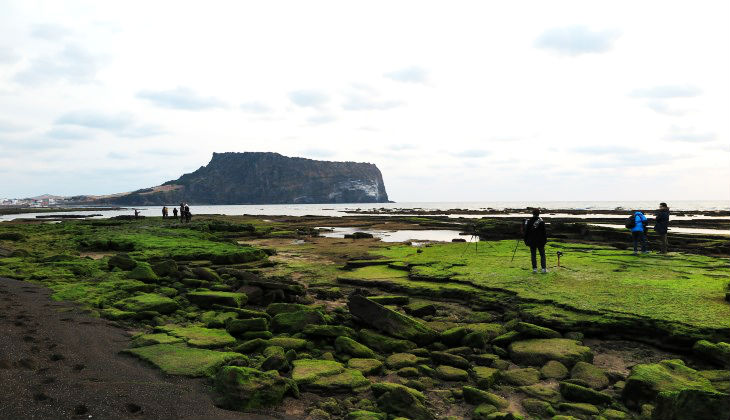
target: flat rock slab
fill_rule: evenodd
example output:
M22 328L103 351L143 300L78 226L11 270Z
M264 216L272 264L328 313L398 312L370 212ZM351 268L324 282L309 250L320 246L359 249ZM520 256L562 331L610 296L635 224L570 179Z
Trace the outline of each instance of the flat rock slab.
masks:
M541 366L552 360L558 361L568 367L573 367L578 361L593 362L593 355L589 347L583 346L576 340L557 338L550 339L534 339L514 342L509 345L509 350L510 358L516 363L537 366Z
M348 307L351 313L365 323L373 327L390 335L412 341L420 345L428 344L434 341L438 336L437 332L424 324L414 319L387 308L380 304L362 296L356 295L352 295L348 302Z

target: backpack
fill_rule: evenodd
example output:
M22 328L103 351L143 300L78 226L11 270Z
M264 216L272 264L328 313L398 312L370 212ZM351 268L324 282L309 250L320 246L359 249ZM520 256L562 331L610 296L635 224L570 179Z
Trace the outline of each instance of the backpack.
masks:
M631 215L627 220L625 224L625 227L628 229L633 229L636 225L636 221L635 219L636 215Z

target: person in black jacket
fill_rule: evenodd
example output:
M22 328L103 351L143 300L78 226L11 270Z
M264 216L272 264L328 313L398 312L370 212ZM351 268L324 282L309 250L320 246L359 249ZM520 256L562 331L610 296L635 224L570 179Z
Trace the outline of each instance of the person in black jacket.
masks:
M524 221L524 243L531 249L531 258L533 273L537 273L537 267L536 252L539 250L541 262L542 273L547 273L546 264L545 247L547 240L545 222L539 217L540 213L539 209L533 209L533 217Z
M669 209L666 203L660 203L660 207L656 215L654 230L659 234L660 242L660 252L666 255L668 248L668 241L667 237L669 220Z

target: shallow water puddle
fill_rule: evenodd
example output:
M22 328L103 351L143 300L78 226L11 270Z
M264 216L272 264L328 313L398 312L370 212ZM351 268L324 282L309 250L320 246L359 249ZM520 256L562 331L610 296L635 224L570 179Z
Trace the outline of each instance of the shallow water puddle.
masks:
M384 242L405 242L410 240L421 241L450 242L454 239L467 238L460 231L454 230L398 230L392 231L354 228L346 227L321 227L317 229L328 229L329 231L320 233L321 236L332 238L343 238L347 234L352 234L356 232L362 232L370 234Z

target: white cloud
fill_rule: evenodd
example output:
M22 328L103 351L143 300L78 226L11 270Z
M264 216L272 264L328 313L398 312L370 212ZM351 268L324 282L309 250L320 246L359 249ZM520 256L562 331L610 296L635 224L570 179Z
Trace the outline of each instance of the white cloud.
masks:
M583 25L575 25L571 26L552 28L545 31L536 39L535 46L539 48L550 50L562 55L575 56L594 53L604 53L611 50L616 39L620 36L620 32L616 30L595 30Z
M184 110L202 110L214 108L223 108L227 107L226 103L219 99L211 96L203 96L189 88L185 87L178 87L174 89L164 90L143 90L137 93L137 97L148 101L154 105L164 108Z
M20 84L34 86L54 83L64 81L75 84L84 84L94 82L105 60L102 56L91 53L83 47L73 44L66 44L61 51L51 54L43 54L30 60L29 65L17 73L14 78Z
M389 72L384 74L385 77L396 81L407 83L416 83L423 84L427 83L428 79L428 72L425 68L418 66L412 66Z
M302 107L319 107L324 105L329 102L330 98L326 93L320 90L315 90L297 90L289 93L289 100L296 105Z

